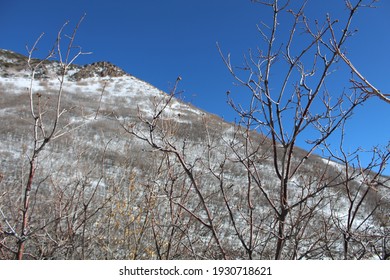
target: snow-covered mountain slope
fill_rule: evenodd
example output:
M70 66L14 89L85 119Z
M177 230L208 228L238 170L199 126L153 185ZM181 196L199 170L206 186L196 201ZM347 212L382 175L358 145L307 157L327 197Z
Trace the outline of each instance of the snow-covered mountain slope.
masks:
M281 181L275 171L272 142L264 136L244 129L183 102L107 62L100 62L83 66L69 65L65 74L61 75L61 64L57 61L45 61L35 72L34 79L25 56L0 49L0 173L1 177L0 203L3 220L7 226L0 224L0 242L8 253L1 253L0 258L9 258L16 243L13 238L20 225L21 196L28 180L29 165L35 145L45 141L45 135L54 125L55 115L59 112L60 117L53 137L37 158L33 183L33 206L30 216L28 235L31 240L27 250L30 255L37 258L89 258L93 259L156 258L176 259L185 258L273 258L280 225ZM376 185L370 185L375 174L361 174L356 170L347 171L343 165L314 155L306 156L306 151L297 148L294 153L293 166L302 165L297 173L288 180L288 213L283 232L284 243L283 258L311 259L334 258L383 258L390 249L387 243L390 225L388 213L389 207L388 178L375 179ZM35 127L40 138L34 142L34 119L30 108L39 119ZM57 113L58 94L61 93L61 102Z
M31 79L31 74L26 64L27 58L9 51L2 51L0 58L0 91L2 96L0 114L3 120L1 127L2 135L8 137L2 141L0 149L4 151L11 151L15 158L19 158L22 154L9 146L15 144L15 138L24 141L23 137L29 137L28 131L32 122L29 107L29 90L37 103L37 95L44 102L48 110L53 110L55 100L59 90L63 87L61 104L63 108L72 112L68 114L64 114L65 132L69 130L77 137L87 137L86 142L97 140L103 133L115 135L123 133L119 128L120 120L128 119L134 120L141 116L153 115L158 106L162 106L169 99L169 103L164 110L164 120L173 120L177 123L189 124L195 120L199 121L206 113L190 105L180 102L175 97L171 100L169 95L153 86L126 73L112 64L105 62L96 63L82 67L76 65L72 65L65 76L62 84L58 77L59 63L55 61L45 63L43 67L35 73L35 79ZM82 124L84 128L73 131L72 130ZM101 125L102 129L94 130ZM96 146L92 141L91 145Z

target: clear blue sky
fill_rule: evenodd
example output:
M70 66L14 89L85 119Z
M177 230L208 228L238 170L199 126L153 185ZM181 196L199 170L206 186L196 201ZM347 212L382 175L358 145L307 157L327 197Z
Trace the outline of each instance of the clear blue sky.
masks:
M70 0L66 1L20 0L0 0L0 48L8 49L26 54L25 44L31 45L42 32L46 34L40 46L41 53L46 53L50 48L58 30L66 20L71 20L71 28L85 12L87 15L78 33L77 44L82 46L84 51L92 51L92 55L82 57L76 62L81 64L104 60L112 62L132 74L166 91L179 75L184 79L180 86L184 93L184 99L205 110L221 116L230 122L236 118L226 103L226 90L239 91L233 87L231 78L216 49L216 41L220 44L225 52L231 52L237 65L241 63L243 54L250 48L254 49L263 44L256 27L262 20L266 22L269 10L248 0L201 0L193 1L171 0L150 0L146 1L122 0ZM390 1L382 0L377 4L378 9L360 10L352 26L359 29L359 33L351 39L347 46L349 57L365 76L383 92L390 93L390 55L388 51L390 44ZM358 110L349 125L346 144L351 150L359 146L368 149L374 145L386 145L390 139L390 105L374 99ZM342 19L347 13L341 0L312 0L307 8L307 15L312 19L323 20L326 13L330 13L333 17Z

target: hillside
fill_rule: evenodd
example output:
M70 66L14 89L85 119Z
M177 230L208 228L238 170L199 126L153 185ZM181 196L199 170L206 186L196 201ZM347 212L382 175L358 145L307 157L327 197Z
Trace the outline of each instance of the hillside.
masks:
M60 61L30 61L30 66L39 65L33 77L25 56L10 51L0 50L0 171L1 177L0 188L0 259L14 259L21 238L23 198L31 174L30 169L35 150L39 150L34 161L28 224L23 236L26 247L25 257L36 259L274 259L282 215L287 218L283 222L283 259L375 259L386 258L390 255L389 232L390 228L389 213L390 208L389 179L367 170L361 171L331 160L319 157L300 149L295 149L291 169L296 171L285 183L288 189L287 213L282 213L280 193L282 185L274 166L282 163L274 161L272 141L265 136L230 123L181 101L174 93L168 94L137 78L108 62L99 62L83 66L70 65L64 74ZM282 153L282 147L275 147L276 153ZM42 150L36 148L44 144Z

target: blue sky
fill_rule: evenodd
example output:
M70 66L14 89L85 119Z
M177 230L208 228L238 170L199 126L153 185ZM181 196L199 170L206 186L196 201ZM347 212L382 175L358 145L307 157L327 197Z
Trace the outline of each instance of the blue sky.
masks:
M115 0L108 1L94 0L45 1L41 0L30 1L24 0L0 0L0 48L8 49L25 54L25 44L31 45L41 33L45 31L45 36L41 43L37 55L46 53L50 48L58 30L66 20L70 20L69 34L74 25L83 14L87 15L79 30L76 42L85 51L90 51L94 54L82 57L75 63L82 64L97 61L109 61L119 66L131 74L152 84L167 92L179 74L183 79L180 87L184 92L183 99L207 111L221 116L228 121L233 121L236 117L226 103L226 91L241 92L232 85L232 80L219 55L216 46L217 41L224 51L232 54L233 60L238 66L242 61L242 57L250 49L264 46L256 27L261 21L267 21L270 11L248 0L200 0L196 1L160 0L141 1ZM390 55L388 51L390 44L388 33L390 29L390 1L382 0L377 4L378 8L360 10L355 18L352 26L360 31L346 44L349 58L366 77L383 92L390 93ZM367 149L375 145L386 146L390 138L390 105L375 99L370 100L364 107L358 109L347 127L346 146L351 151L360 146ZM312 20L316 19L323 21L327 12L334 18L344 19L347 13L341 0L332 0L326 1L312 0L307 7L307 15ZM280 26L282 34L288 31L282 21ZM344 72L340 70L337 75L348 75L348 71Z

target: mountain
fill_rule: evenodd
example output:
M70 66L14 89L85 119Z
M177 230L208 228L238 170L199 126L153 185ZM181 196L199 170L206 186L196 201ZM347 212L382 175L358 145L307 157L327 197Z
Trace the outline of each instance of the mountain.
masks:
M285 182L281 182L275 170L274 152L273 142L265 136L230 123L181 101L174 93L168 94L137 78L108 62L99 62L82 66L73 64L64 66L60 61L31 59L11 51L0 50L0 139L1 173L0 212L2 219L0 226L0 259L14 258L23 242L25 258L48 259L219 259L223 258L244 259L273 259L279 244L283 259L374 259L387 258L390 252L389 235L389 179L368 170L362 171L341 163L310 154L300 148L295 148L291 168L298 171ZM288 202L281 199L282 186L288 187ZM282 147L276 147L276 153L282 153ZM28 193L28 211L24 205ZM30 181L32 191L26 193ZM23 220L27 221L23 230Z

